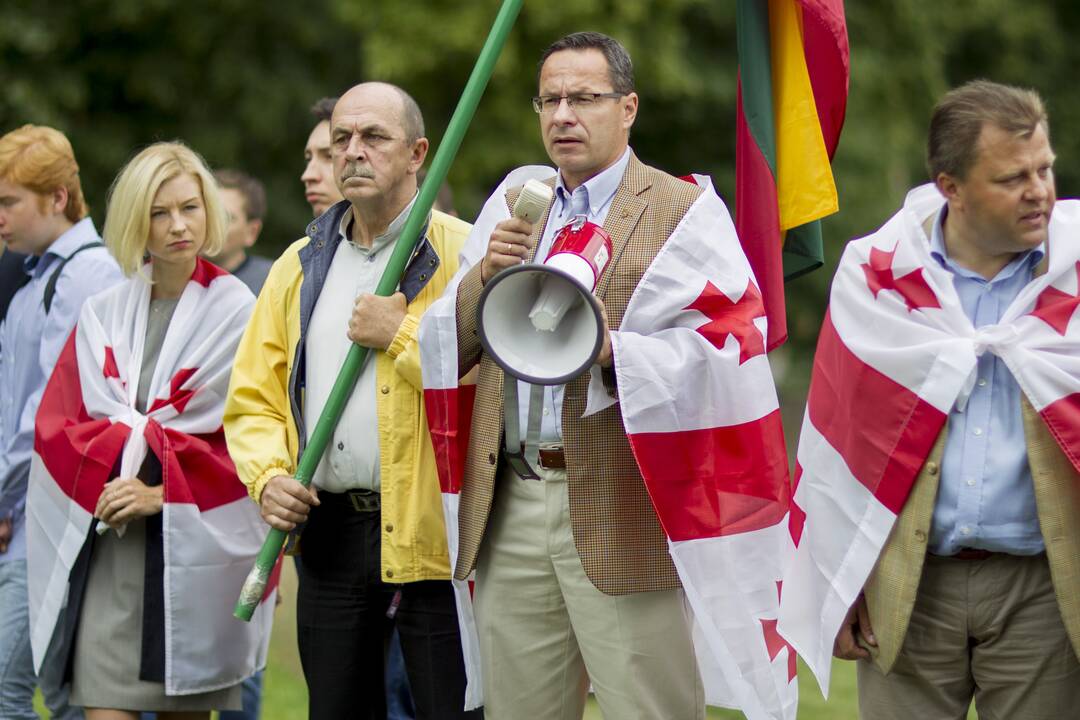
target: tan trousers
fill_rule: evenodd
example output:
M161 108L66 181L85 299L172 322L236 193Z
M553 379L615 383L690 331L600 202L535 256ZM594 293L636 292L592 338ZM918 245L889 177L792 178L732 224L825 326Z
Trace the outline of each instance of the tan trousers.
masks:
M474 600L482 660L486 720L581 720L590 680L606 720L701 720L704 716L704 694L690 636L688 607L682 590L608 596L596 589L585 574L572 537L565 471L539 470L543 480L523 480L507 469L499 477L489 526L478 556Z
M1045 555L1023 557L996 555L984 560L961 560L928 556L907 634L896 663L887 676L869 661L858 661L858 688L860 715L864 720L964 720L973 697L980 720L1057 720L1080 717L1080 666L1062 623Z

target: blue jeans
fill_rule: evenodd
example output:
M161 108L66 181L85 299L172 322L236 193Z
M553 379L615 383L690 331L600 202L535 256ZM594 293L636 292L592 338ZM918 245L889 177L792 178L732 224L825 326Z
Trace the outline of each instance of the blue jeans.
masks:
M16 560L0 563L0 718L7 720L39 720L33 706L34 686L40 686L51 718L55 720L80 720L83 716L82 710L68 706L69 688L49 677L51 671L49 652L43 667L43 678L39 680L34 673L31 653L26 560Z
M224 711L220 713L220 720L258 720L260 715L263 678L263 671L259 670L255 675L246 679L242 685L242 711Z

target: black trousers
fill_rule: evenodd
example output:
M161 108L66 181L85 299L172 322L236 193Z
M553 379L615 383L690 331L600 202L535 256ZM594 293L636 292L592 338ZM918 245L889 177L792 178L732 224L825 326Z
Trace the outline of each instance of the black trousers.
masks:
M482 711L463 712L465 677L453 591L450 581L422 581L395 585L381 582L380 511L357 511L346 495L320 492L321 505L313 508L301 539L297 621L300 656L309 692L309 719L314 720L385 720L386 714L384 667L386 646L395 623L399 633L409 682L416 707L417 720L481 719ZM387 616L397 591L401 594L392 618Z

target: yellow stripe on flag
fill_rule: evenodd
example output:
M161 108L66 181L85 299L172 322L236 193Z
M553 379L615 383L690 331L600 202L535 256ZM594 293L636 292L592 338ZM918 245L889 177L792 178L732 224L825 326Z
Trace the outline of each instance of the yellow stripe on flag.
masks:
M837 193L821 129L804 54L802 30L802 10L797 0L769 0L773 99L776 134L776 175L780 225L784 232L838 211Z

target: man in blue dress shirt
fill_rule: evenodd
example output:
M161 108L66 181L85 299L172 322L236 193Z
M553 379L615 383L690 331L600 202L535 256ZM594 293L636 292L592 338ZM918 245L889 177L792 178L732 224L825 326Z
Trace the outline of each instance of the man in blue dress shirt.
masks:
M980 718L1069 718L1080 712L1080 615L1074 600L1080 589L1080 480L1002 360L988 351L979 357L971 395L951 409L944 434L928 458L870 579L837 637L835 655L858 662L860 716L884 720L916 718L964 719L974 698ZM1046 269L1045 260L1054 247L1079 240L1051 232L1050 221L1056 198L1047 116L1036 92L975 80L947 94L935 108L928 137L928 169L946 204L923 225L932 260L950 273L964 312L975 328L997 324L1025 286Z
M54 365L77 320L85 298L124 279L120 269L101 243L83 197L75 157L68 139L55 129L27 125L0 137L0 237L7 250L25 254L20 288L12 297L0 329L0 717L10 720L37 719L32 702L36 683L30 650L25 532L25 504L37 406ZM46 665L39 681L52 719L81 718L82 712L67 706L67 692L59 687L63 669Z

